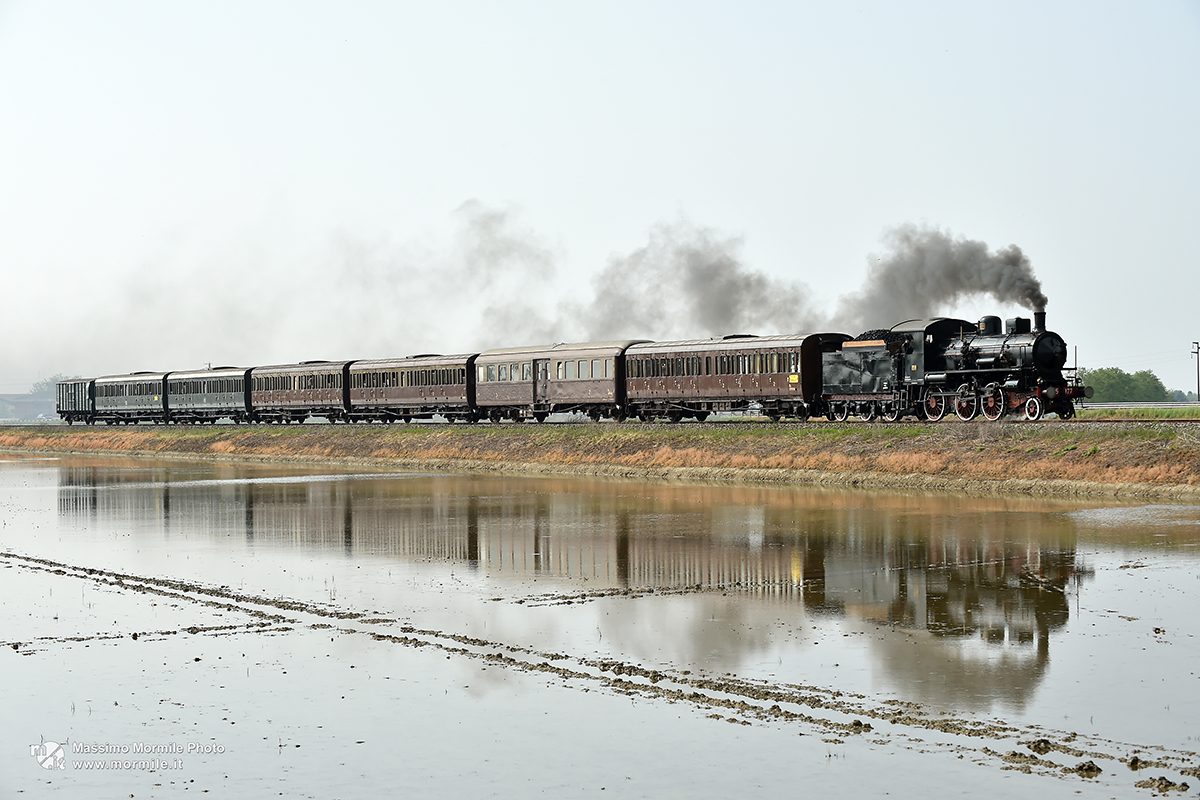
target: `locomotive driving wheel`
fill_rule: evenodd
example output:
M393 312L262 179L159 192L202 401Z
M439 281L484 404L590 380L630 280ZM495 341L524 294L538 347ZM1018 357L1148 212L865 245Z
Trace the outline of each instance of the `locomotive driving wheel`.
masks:
M902 407L897 403L892 403L886 407L882 414L882 418L885 422L892 423L896 422L902 418Z
M1033 421L1040 420L1045 411L1045 405L1041 398L1037 397L1030 397L1025 403L1024 408L1026 419Z
M947 404L944 396L930 392L926 397L923 404L926 420L933 422L940 421L945 415L947 408Z
M839 403L834 406L831 412L834 420L838 422L844 422L849 418L850 410L848 403Z
M958 389L957 395L954 400L954 410L959 419L966 421L971 421L978 415L980 406L979 399L975 393L974 389L968 384L964 383Z
M874 421L878 412L878 406L872 402L862 406L859 412L859 415L862 420L868 422Z
M992 422L1001 418L1007 412L1007 398L1002 388L997 383L991 383L984 388L980 398L983 416Z

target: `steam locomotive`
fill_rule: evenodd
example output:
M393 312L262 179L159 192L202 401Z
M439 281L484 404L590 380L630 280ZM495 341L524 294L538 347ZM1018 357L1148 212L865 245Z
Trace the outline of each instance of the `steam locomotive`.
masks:
M1034 421L1051 412L1066 420L1074 416L1075 403L1092 394L1066 367L1066 344L1058 334L1045 330L1045 312L1036 312L1034 318L1009 318L1002 331L1000 318L988 315L976 323L950 318L912 320L852 337L839 332L772 336L734 335L716 338L663 342L628 340L507 348L453 355L424 354L385 360L316 361L260 367L227 367L181 372L144 372L58 382L56 412L69 424L212 423L225 418L237 423L302 423L312 417L333 422L389 422L440 417L452 422L545 420L550 414L576 412L597 420L704 420L712 413L755 409L773 421L821 416L842 422L854 414L865 420L895 421L908 417L937 422L951 411L962 420L1015 416Z

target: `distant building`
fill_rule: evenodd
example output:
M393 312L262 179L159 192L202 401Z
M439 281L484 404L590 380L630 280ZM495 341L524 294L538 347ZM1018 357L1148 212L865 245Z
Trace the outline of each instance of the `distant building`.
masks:
M49 418L56 417L53 395L33 395L27 394L0 394L0 418L28 420L36 419L40 416Z

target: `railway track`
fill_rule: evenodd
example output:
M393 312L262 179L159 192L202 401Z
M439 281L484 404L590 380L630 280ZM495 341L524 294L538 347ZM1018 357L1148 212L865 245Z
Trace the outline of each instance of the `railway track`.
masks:
M847 425L881 427L911 426L1012 425L1036 425L1141 424L1147 423L1192 425L1200 422L1200 418L1142 418L1126 417L1076 418L1069 420L1047 417L1032 423L1028 420L1019 418L1006 418L993 422L980 417L971 421L964 421L952 416L935 423L911 419L889 422L880 420L866 421L852 417L844 422L813 418L806 421L786 420L771 423L766 417L733 416L698 422L691 420L674 423L664 419L648 422L629 420L619 423L607 419L597 423L587 419L549 419L541 423L530 421L522 423L500 422L505 428L523 424L535 429L538 425L571 426L615 425L646 427L666 426L673 427L698 427L712 429L741 424L760 425L773 428L799 429L810 428L839 428ZM139 423L135 425L110 426L101 424L92 426L78 425L69 426L60 421L0 420L0 429L25 429L32 428L89 430L150 429L163 427L152 423ZM440 420L415 420L409 423L357 422L352 427L356 429L387 429L413 425L438 426L451 424ZM260 425L236 424L230 421L219 421L209 425L187 424L196 428L251 430ZM495 424L483 421L468 427L483 430ZM303 424L307 427L324 426L331 423L313 420ZM339 422L336 427L351 427ZM296 425L277 426L295 429ZM468 425L458 424L465 429Z

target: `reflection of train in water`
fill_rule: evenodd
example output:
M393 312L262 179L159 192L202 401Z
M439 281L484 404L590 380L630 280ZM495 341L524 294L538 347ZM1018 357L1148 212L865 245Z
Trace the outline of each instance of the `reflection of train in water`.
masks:
M999 317L987 316L976 323L950 318L912 320L854 337L842 333L772 336L733 335L721 338L666 342L634 340L507 348L453 355L419 355L388 360L306 361L299 364L177 372L146 372L62 381L57 386L57 413L69 423L211 423L223 418L239 423L301 423L312 416L335 422L408 421L439 416L450 421L545 420L550 413L576 412L596 419L706 419L711 413L756 408L772 420L821 416L843 421L854 413L868 420L895 421L905 417L937 421L950 412L967 421L981 413L992 421L1011 414L1036 421L1046 413L1072 418L1075 404L1090 392L1066 368L1066 344L1058 334L1045 330L1045 312L1036 312L1033 323L1017 316L1001 329Z
M977 703L980 693L1019 706L1038 684L1047 663L1050 635L1068 620L1067 591L1080 577L1071 515L1040 513L1065 507L1048 501L974 498L968 506L957 498L849 493L771 487L636 485L619 482L436 475L308 476L282 467L125 463L121 469L77 459L59 468L59 515L88 526L109 526L165 544L180 536L203 547L206 534L223 549L244 542L261 562L272 547L316 552L315 565L382 560L453 572L461 567L508 586L524 602L597 602L596 597L635 595L635 605L604 610L605 639L644 645L649 624L656 654L669 647L690 661L729 669L781 646L780 637L803 636L821 616L846 631L865 631L868 651L886 675L897 676L961 706ZM649 596L673 595L678 600L646 602ZM704 623L712 608L722 622Z
M1055 628L1067 614L1063 590L1075 576L1074 531L1070 527L1053 535L1021 527L1024 515L997 513L1012 508L1013 501L979 499L969 514L954 504L952 513L938 514L938 498L895 495L866 496L760 487L642 486L631 496L617 483L448 476L304 476L281 469L248 475L243 467L228 465L190 467L182 464L150 468L132 461L126 470L82 463L60 468L59 511L65 517L95 518L237 535L262 544L340 550L347 556L412 557L460 562L496 575L550 576L613 588L673 589L727 587L746 593L797 601L821 613L849 613L953 636L978 631L995 640L994 620L1035 601L1044 627ZM1010 628L1011 640L1029 642L1030 635ZM873 530L881 514L887 518L887 530Z

